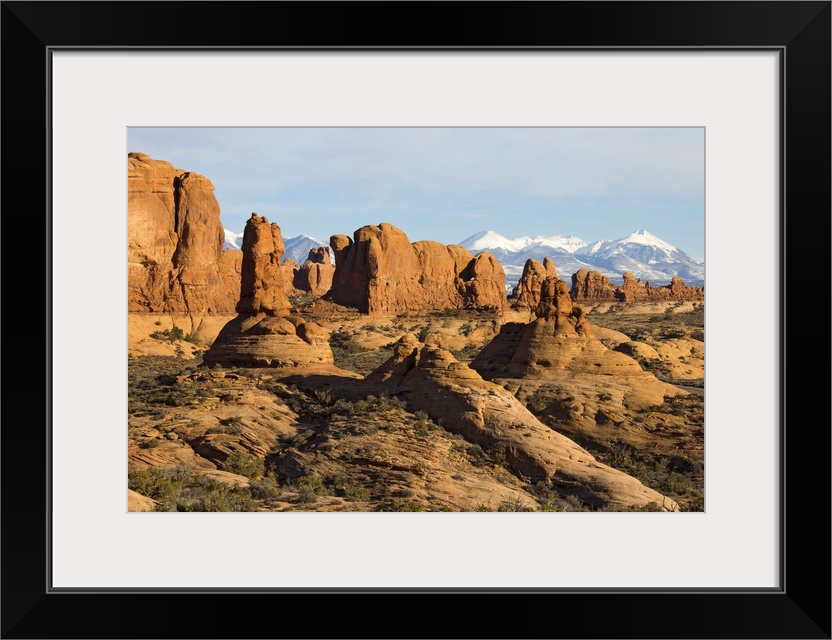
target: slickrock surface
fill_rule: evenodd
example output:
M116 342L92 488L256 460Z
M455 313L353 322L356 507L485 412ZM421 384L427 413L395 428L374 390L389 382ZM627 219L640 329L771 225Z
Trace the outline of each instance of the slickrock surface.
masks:
M214 186L207 177L179 169L167 162L153 159L143 153L129 153L128 158L128 310L134 312L226 313L232 311L239 296L239 263L234 250L226 257L222 249L224 233L220 219L219 205L214 195Z
M404 232L389 223L360 227L351 238L341 235L332 236L330 240L336 263L331 289L326 297L339 304L356 308L363 313L379 315L394 315L407 312L427 312L448 309L479 309L501 313L506 308L505 275L502 266L489 252L483 252L475 256L459 245L444 245L431 241L411 243Z
M509 392L498 385L485 380L474 370L456 360L450 352L420 343L413 335L405 335L396 345L393 357L366 378L365 383L372 388L389 392L405 399L411 409L424 411L449 431L460 434L467 440L490 450L502 449L512 471L530 482L551 482L554 487L578 496L586 503L616 507L638 507L654 502L670 510L678 510L676 503L642 484L634 478L598 462L587 452L572 441L544 425Z
M284 272L281 266L284 247L279 225L253 213L244 230L241 291L237 309L239 315L225 325L204 357L205 365L215 365L257 367L292 367L310 365L332 365L333 359L328 340L329 333L317 324L297 316L289 315L290 304L285 291Z
M159 504L159 502L148 497L142 495L128 488L128 511L133 512L144 512L153 511L155 507Z

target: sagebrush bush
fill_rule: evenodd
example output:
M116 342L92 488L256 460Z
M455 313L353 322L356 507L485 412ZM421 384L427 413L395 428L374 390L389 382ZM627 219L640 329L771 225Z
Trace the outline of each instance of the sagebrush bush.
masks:
M264 460L240 451L232 453L228 456L223 464L223 470L244 476L252 480L262 477L264 470Z

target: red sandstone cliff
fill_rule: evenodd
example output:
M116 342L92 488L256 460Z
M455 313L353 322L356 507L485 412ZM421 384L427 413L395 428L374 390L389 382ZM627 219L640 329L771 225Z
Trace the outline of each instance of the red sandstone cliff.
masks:
M153 159L143 153L129 153L128 158L128 311L204 313L232 313L239 295L239 279L240 251L222 251L224 234L213 184L206 177L179 169L167 162Z
M444 245L431 241L411 243L404 232L388 223L361 227L354 234L354 239L341 235L332 236L330 243L334 253L336 266L331 288L327 297L337 303L357 308L361 313L391 315L407 312L439 311L445 309L477 309L501 313L506 307L505 276L502 266L490 253L483 252L475 256L459 245Z

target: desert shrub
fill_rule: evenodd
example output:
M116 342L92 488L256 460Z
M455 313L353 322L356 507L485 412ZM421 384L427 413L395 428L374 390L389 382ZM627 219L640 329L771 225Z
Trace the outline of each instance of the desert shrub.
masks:
M276 482L270 478L264 478L259 480L251 480L249 483L249 488L253 499L264 500L276 500L280 495L280 490Z
M693 512L704 512L704 496L700 493L693 498L688 504L684 511Z
M508 466L507 455L507 448L505 444L501 443L496 445L491 452L491 456L494 464L498 466L506 467Z
M650 502L646 504L639 507L633 507L630 511L641 512L661 512L663 511L660 505L656 502Z
M156 510L161 511L253 511L257 510L256 504L252 501L250 488L246 487L233 487L209 477L196 475L186 469L176 468L151 468L144 470L128 470L128 487L135 491L160 502Z
M322 479L318 476L312 475L306 475L296 479L293 483L293 487L297 493L299 502L304 503L311 503L316 501L318 497L326 495L327 491Z
M187 472L155 467L151 467L145 470L129 469L128 474L128 487L132 490L158 501L164 501L171 498L189 476Z
M190 512L228 512L257 511L257 505L252 499L251 491L248 487L230 486L222 482L206 476L197 476L188 484L184 486L174 495L173 505L165 504L166 510L172 510Z
M377 507L377 511L382 512L422 512L426 510L425 506L417 502L400 498L392 498L391 500L383 502Z
M343 490L345 499L354 502L368 502L371 497L371 493L369 489L356 484L349 484Z
M314 431L309 429L293 434L285 434L280 437L280 442L288 446L292 446L296 448L299 448L305 445L314 435Z
M534 485L527 485L526 490L542 501L548 501L553 499L558 496L547 483L543 481L539 481Z
M264 470L264 463L263 459L255 457L244 452L237 451L229 455L223 463L223 470L244 476L252 480L263 476Z
M535 510L524 501L520 496L511 496L513 497L502 500L497 510L499 512L529 512Z
M489 462L485 452L479 444L472 444L466 448L466 452L471 459L472 464L477 467L485 466Z
M178 326L174 325L172 329L166 329L162 331L157 331L150 334L150 337L157 340L164 341L175 342L181 340L185 340L191 342L197 342L196 338L189 334L185 334L184 330Z

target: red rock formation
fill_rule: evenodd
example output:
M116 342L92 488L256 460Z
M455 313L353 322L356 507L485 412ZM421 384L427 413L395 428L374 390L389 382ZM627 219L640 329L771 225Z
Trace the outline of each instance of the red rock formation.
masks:
M207 313L227 313L233 311L239 292L239 280L235 271L236 259L232 255L226 259L222 250L224 236L218 203L213 194L214 186L203 176L176 168L168 162L153 159L143 153L129 153L128 158L128 311Z
M699 287L687 287L679 276L674 276L669 287L662 287L653 291L669 289L670 294L670 298L674 300L689 301L704 301L704 289Z
M541 286L541 299L535 311L536 319L529 323L506 323L495 338L483 348L470 366L488 380L523 379L524 394L533 392L536 386L556 383L562 387L582 386L586 388L607 387L613 385L627 389L628 400L633 406L645 407L661 403L665 395L677 395L678 389L660 381L652 374L642 370L637 361L621 353L607 349L600 341L592 336L592 327L572 300L566 283L559 279L548 277Z
M629 302L646 301L649 297L649 292L645 285L631 273L628 272L623 275L623 284L617 288L617 296L621 301Z
M475 309L502 312L506 307L505 275L501 265L490 253L484 252L475 256L459 245L444 245L430 241L411 243L403 231L387 223L359 228L354 235L354 240L342 235L332 236L330 242L337 264L328 298L339 304L355 307L362 313L388 315L410 312L438 311L445 309Z
M282 276L284 284L284 291L287 296L291 297L301 295L306 292L295 287L295 279L301 268L299 264L289 257L285 257L281 267L283 273Z
M327 293L332 285L335 269L331 263L329 246L310 249L307 259L303 265L294 270L293 285L296 290L310 293L316 296L321 296Z
M379 390L402 397L412 410L424 411L445 428L488 450L502 449L508 465L518 476L531 483L542 482L551 483L564 493L576 495L589 504L626 508L654 502L674 512L679 509L677 504L643 485L636 479L599 462L573 441L544 425L507 390L482 378L476 371L459 361L448 351L420 343L415 337L406 335L401 338L395 347L393 356L365 379L364 383L376 394Z
M623 285L615 287L610 283L608 278L599 272L582 269L572 275L572 286L571 297L577 301L608 301L615 300L625 302L704 301L704 289L697 287L687 287L679 276L673 276L670 286L652 287L649 282L643 283L631 273L625 273Z
M586 269L581 269L572 275L572 286L571 295L574 301L609 301L616 300L616 287L609 281L608 277L597 271L590 271Z
M244 230L241 273L242 281L237 309L239 315L225 325L204 357L204 363L209 366L288 367L319 365L332 365L333 357L328 341L328 332L317 324L289 314L290 303L287 296L281 259L285 250L279 226L253 213Z
M670 285L658 287L652 287L649 282L642 285L640 280L636 280L632 273L625 273L623 286L617 288L617 298L625 302L648 301L654 302L671 301L704 301L704 290L699 287L687 287L679 276L674 276Z
M540 300L535 310L535 314L538 318L554 323L554 335L578 335L587 337L591 335L590 325L584 318L581 308L573 304L568 287L565 282L556 277L546 277L541 285Z
M549 257L545 257L542 264L534 259L527 259L521 277L513 291L511 305L513 309L533 311L540 301L540 291L543 281L548 277L557 277L557 272L554 264Z
M238 313L256 314L262 312L278 315L284 315L291 306L285 292L284 273L281 267L281 260L285 251L280 228L276 223L269 223L267 219L253 213L244 230L242 249L243 257L241 275L241 287L239 301L236 308Z

